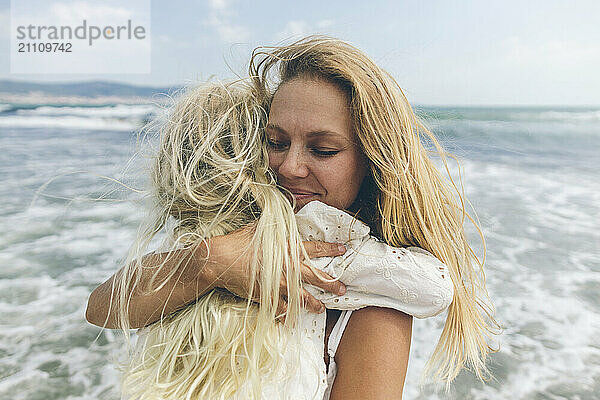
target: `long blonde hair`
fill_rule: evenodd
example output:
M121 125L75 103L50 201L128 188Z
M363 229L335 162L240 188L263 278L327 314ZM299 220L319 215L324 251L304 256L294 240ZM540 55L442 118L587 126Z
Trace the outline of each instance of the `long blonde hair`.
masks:
M388 244L396 247L407 246L418 246L428 250L448 266L454 286L454 296L441 337L426 367L425 375L433 375L449 384L467 363L482 381L489 373L485 365L486 356L492 349L486 340L499 331L485 286L485 242L480 226L466 211L464 191L458 189L449 171L446 153L435 137L416 116L397 82L360 50L340 40L319 36L310 36L287 46L275 47L262 47L255 50L250 65L250 72L255 88L265 108L269 107L275 88L293 79L323 79L335 84L347 94L355 133L360 145L370 164L370 175L365 179L358 198L353 206L358 216L371 226L372 231ZM467 241L464 228L465 218L470 220L480 234L484 250L483 258L479 259ZM435 166L420 138L429 139L440 156L449 178L445 179Z
M188 265L180 265L163 278L166 262L154 268L154 279L147 287L140 287L141 260L151 239L164 228L169 233L167 243L173 249L179 246L190 247L212 236L230 232L256 220L255 232L248 250L253 256L250 281L259 280L261 307L216 288L192 304L147 328L124 371L124 394L138 399L228 399L248 388L246 398L260 398L262 382L276 376L291 376L296 372L287 368L282 351L286 341L299 338L282 333L275 321L280 281L287 280L288 310L285 329L292 328L301 309L300 255L306 256L295 223L292 206L276 186L269 169L263 130L275 87L280 84L298 78L326 79L336 84L348 95L355 132L362 150L369 160L370 171L352 208L382 241L399 248L407 245L419 246L431 252L449 267L456 293L437 347L428 363L426 370L449 384L465 364L471 365L481 379L486 373L485 359L490 349L485 336L492 335L495 323L486 290L483 264L485 260L485 243L479 226L465 210L465 195L459 191L451 178L446 157L449 156L417 118L397 83L364 54L343 41L323 37L310 37L288 46L257 49L250 64L251 89L239 83L202 85L185 93L160 129L161 141L152 170L152 198L156 201L147 221L125 262L126 266L115 291L119 302L120 325L126 331L130 296L134 291L151 292L162 287L168 279L176 279ZM484 257L480 260L467 242L463 225L468 217L481 235L484 244ZM442 160L450 180L445 179L435 167L420 139L429 138Z
M147 293L160 289L168 280L177 279L189 265L180 265L164 274L166 261L157 267L147 288L140 285L140 275L144 267L140 260L150 240L161 230L167 230L167 248L189 247L216 235L226 234L253 222L256 226L247 252L252 253L250 281L260 284L260 308L250 300L239 298L224 290L214 289L194 303L146 328L123 370L123 392L128 397L138 399L228 399L235 395L250 399L261 398L261 382L294 376L294 363L284 363L284 349L295 347L286 345L300 335L289 335L301 310L300 255L306 256L296 225L292 205L277 188L269 168L263 133L266 115L247 85L238 82L228 84L208 83L191 89L178 100L160 130L160 145L154 159L151 181L151 196L155 203L145 227L130 252L116 290L119 306L119 322L122 329L127 331L130 294L135 291ZM284 327L275 321L281 280L287 281L288 313ZM253 284L249 298L253 298Z

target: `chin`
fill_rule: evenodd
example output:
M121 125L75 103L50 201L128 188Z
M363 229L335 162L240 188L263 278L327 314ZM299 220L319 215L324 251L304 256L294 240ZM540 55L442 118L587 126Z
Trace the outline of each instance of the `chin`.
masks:
M315 197L312 197L308 199L296 199L295 205L294 212L297 212L307 204L313 201L319 200Z
M296 201L295 203L294 212L297 212L303 207L307 204L308 204L308 202L302 201Z

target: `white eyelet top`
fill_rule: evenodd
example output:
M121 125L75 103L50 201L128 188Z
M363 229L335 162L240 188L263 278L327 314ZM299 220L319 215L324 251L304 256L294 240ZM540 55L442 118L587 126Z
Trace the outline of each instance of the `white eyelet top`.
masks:
M343 243L348 251L341 257L325 257L312 260L314 266L343 282L347 289L345 295L339 296L310 285L304 287L328 308L343 310L329 337L327 347L330 363L327 371L324 361L324 345L326 313L316 314L302 309L297 328L292 334L299 333L301 342L299 372L292 378L285 381L266 382L262 388L262 399L305 399L328 400L337 371L334 357L344 330L353 310L369 306L375 306L395 309L419 318L435 316L447 308L452 301L454 291L447 267L430 253L418 247L399 248L391 247L369 235L370 228L347 213L317 201L313 201L304 206L296 215L299 230L304 240L310 240ZM290 363L298 363L294 349L285 349L285 355L289 354Z

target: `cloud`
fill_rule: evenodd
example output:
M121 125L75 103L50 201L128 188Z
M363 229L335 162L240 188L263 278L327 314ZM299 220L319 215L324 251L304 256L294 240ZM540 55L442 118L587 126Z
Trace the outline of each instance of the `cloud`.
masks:
M289 21L286 25L282 31L277 34L279 40L284 40L290 38L295 38L299 36L305 36L310 31L310 27L308 23L304 21Z
M10 13L8 9L2 9L0 12L0 51L3 55L3 59L0 62L0 71L5 70L6 66L9 65L9 53L12 56L10 48L10 28L11 30L10 21Z
M319 20L312 24L301 20L295 20L289 21L281 31L276 34L276 40L281 41L296 40L308 35L313 34L326 33L327 28L334 27L335 21L327 19L323 20Z
M48 25L61 26L73 26L76 24L81 24L82 20L87 20L88 24L101 25L112 25L118 22L125 22L130 19L135 20L136 23L149 23L150 12L148 3L141 1L132 2L125 5L117 5L115 1L111 4L104 3L98 4L88 1L67 2L59 1L49 1L38 7L29 7L24 3L14 3L12 11L12 16L16 25L27 25L31 24L44 26Z
M6 9L3 10L0 10L0 35L1 33L3 37L8 37L9 33L10 26L9 11Z
M158 42L168 44L172 42L172 40L169 36L165 34L161 34L156 37L156 39Z
M208 5L209 3L209 8L215 10L225 10L227 9L229 5L227 0L209 0Z
M524 41L519 37L512 37L504 41L507 59L511 62L520 65L526 65L537 66L545 68L589 65L593 64L600 65L600 44L595 42L588 42L569 40L550 40L538 43L528 43Z
M316 23L317 28L322 29L328 28L334 25L334 21L332 20L327 19L325 20L321 20Z
M184 49L191 48L192 46L197 47L198 45L186 40L176 39L169 35L165 34L161 34L156 36L155 36L154 40L158 45L162 45L169 48Z
M214 29L217 33L221 41L229 43L248 41L250 37L250 32L247 27L237 24L232 21L234 14L231 9L231 2L224 0L210 0L208 4L209 11L209 15L205 22L206 25Z
M85 18L92 21L126 20L132 18L132 11L122 7L118 7L82 2L77 2L73 3L53 3L49 12L57 19L59 23L67 23L80 22L82 18Z

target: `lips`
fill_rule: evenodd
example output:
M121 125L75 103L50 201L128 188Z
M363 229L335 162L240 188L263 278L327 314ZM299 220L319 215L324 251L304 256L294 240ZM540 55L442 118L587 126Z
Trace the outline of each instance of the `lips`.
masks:
M285 188L290 192L294 199L298 208L301 208L305 204L315 199L321 194L313 192L305 189L295 188Z
M316 195L316 193L306 192L299 192L291 191L291 193L297 196L307 196Z
M297 194L293 193L294 196L297 201L300 200L305 200L312 197L317 196L314 194Z
M307 191L308 190L289 188L285 188L289 191L295 196L306 196L304 197L314 196L318 195L318 193Z

